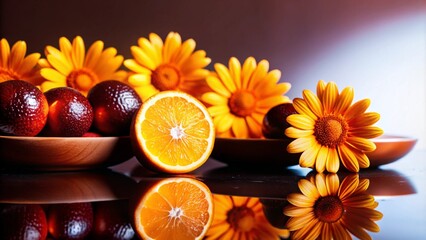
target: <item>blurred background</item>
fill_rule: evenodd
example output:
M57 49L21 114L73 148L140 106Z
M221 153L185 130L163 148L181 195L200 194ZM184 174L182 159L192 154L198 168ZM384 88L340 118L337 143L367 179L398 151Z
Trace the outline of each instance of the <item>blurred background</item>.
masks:
M282 71L281 81L291 82L292 88L288 94L290 98L300 97L303 89L315 90L317 81L321 79L336 82L340 90L351 85L355 90L355 100L370 98L372 102L369 110L381 113L381 119L377 124L388 134L412 136L420 139L415 148L426 150L426 0L324 0L320 1L294 0L210 0L206 1L188 0L128 0L124 1L110 0L74 1L50 0L24 1L0 0L0 38L6 38L10 44L22 39L28 43L28 53L37 52L43 53L46 45L58 46L58 41L61 35L71 39L78 35L82 36L87 46L97 40L103 40L106 47L114 47L126 58L131 58L129 46L136 45L138 37L147 37L150 32L154 32L164 39L169 31L179 32L183 40L193 38L197 44L197 49L203 49L212 60L210 70L216 62L227 64L230 57L236 56L241 62L251 55L258 61L265 59L270 62L270 69L278 69Z

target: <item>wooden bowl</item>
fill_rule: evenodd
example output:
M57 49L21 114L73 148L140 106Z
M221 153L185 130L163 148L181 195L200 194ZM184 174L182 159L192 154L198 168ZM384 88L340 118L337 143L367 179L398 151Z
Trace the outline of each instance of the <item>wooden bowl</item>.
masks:
M370 167L376 167L382 165L391 163L403 157L411 151L415 145L417 141L417 139L409 137L402 136L388 135L385 135L371 140L376 144L376 150L372 152L368 152L366 153L369 158L370 162Z
M12 169L47 170L66 170L87 169L111 166L125 161L129 159L133 156L129 137L27 137L5 136L0 136L0 168Z

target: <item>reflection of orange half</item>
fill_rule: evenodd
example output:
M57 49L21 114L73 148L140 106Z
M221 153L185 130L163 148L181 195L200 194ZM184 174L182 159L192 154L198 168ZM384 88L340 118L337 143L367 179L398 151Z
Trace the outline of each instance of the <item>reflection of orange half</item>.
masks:
M146 239L202 239L210 226L213 218L213 197L208 187L203 183L195 179L178 177L155 180L141 181L138 185L137 193L132 199L131 209L133 212L133 222L134 228L141 238Z
M27 204L36 203L62 203L85 202L111 200L128 198L132 192L136 183L130 178L121 174L106 170L98 172L64 172L50 173L32 174L28 173L24 174L0 174L0 203L23 203Z
M372 152L368 152L366 153L370 160L370 167L374 167L390 163L395 161L401 158L410 152L416 144L417 140L413 138L400 136L383 135L383 136L371 140L376 144L376 150Z

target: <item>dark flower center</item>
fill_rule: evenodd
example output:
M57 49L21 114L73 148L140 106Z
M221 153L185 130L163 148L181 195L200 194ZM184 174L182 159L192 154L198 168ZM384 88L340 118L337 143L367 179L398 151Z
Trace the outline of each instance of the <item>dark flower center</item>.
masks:
M347 136L348 129L348 125L342 116L338 116L331 115L324 117L318 119L315 124L314 133L318 142L324 146L331 147L335 147L339 145L344 142Z
M239 90L232 94L232 95L229 100L229 107L232 113L240 117L244 117L253 114L251 113L255 110L256 104L256 99L254 95L251 92L243 90Z
M158 66L152 74L151 78L151 82L154 87L161 91L170 90L174 90L178 89L178 87L181 81L181 74L179 70L175 66L168 64L164 64L162 65Z
M244 207L236 207L228 211L227 216L227 220L233 229L245 232L250 230L254 227L255 223L255 215L253 211L249 208L242 206Z
M315 215L319 220L323 222L332 223L337 221L342 217L344 212L344 208L343 204L340 199L336 196L325 196L327 197L322 197L317 200L314 206L314 211Z

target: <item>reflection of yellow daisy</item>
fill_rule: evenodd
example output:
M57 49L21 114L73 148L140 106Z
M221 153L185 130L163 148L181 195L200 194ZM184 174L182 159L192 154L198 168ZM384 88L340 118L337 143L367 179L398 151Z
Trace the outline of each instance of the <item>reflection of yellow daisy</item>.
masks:
M134 59L128 59L124 61L124 65L134 73L129 76L128 82L134 87L141 97L143 101L159 91L170 90L180 90L196 96L200 87L205 83L205 78L209 73L208 69L203 69L210 63L211 59L206 57L206 52L202 50L194 51L196 44L193 39L188 39L182 43L181 37L178 33L170 32L166 38L164 44L162 40L157 34L153 33L149 34L149 39L143 38L138 38L138 46L131 46L131 52Z
M37 64L40 57L40 53L33 53L26 56L27 44L23 41L18 41L13 45L11 50L9 44L7 40L3 38L0 42L0 82L3 82L7 80L23 80L31 83L35 85L39 85L42 79L39 74L39 70Z
M308 90L303 90L303 99L298 98L294 99L293 103L296 110L299 114L290 115L287 120L293 127L286 128L285 133L289 138L297 138L287 146L287 151L291 153L298 153L303 152L300 158L299 164L303 167L315 167L316 171L321 172L326 170L329 172L337 172L340 165L339 158L346 169L354 172L358 172L360 168L365 168L369 167L369 160L365 153L366 152L375 150L375 144L369 138L379 137L383 132L379 127L371 126L379 120L380 116L378 113L370 112L365 112L370 104L370 99L365 99L357 102L351 105L354 95L353 89L349 87L346 88L339 94L336 84L332 82L326 84L322 81L319 81L317 87L317 95Z
M128 73L122 70L118 70L121 66L123 61L123 57L117 54L117 50L112 47L103 50L105 44L101 41L97 41L92 44L88 50L86 55L84 40L78 35L72 43L65 37L59 38L59 50L49 45L45 49L46 59L40 59L39 63L42 67L41 74L46 80L41 85L42 90L46 91L52 88L66 86L74 88L86 95L93 86L102 81L109 80L124 80Z
M214 209L213 222L206 235L206 240L221 239L244 239L251 240L260 239L264 240L275 239L279 240L282 237L287 238L290 232L286 229L279 229L272 226L266 218L263 212L262 205L258 198L253 198L233 196L217 195L213 195L214 201Z
M365 193L369 186L368 179L359 180L358 174L353 174L346 177L340 185L338 176L335 174L323 175L325 174L318 174L309 180L305 179L300 180L298 185L302 193L293 193L286 196L290 204L284 210L284 214L290 217L287 223L287 227L292 233L292 238L297 239L351 239L350 233L360 239L372 239L366 231L377 232L380 230L378 225L374 222L381 219L383 215L375 209L378 205L373 196Z
M207 77L207 84L215 91L206 93L202 96L202 100L211 106L208 109L214 120L218 136L245 138L249 137L258 138L262 136L261 128L263 119L268 110L276 105L286 102L290 102L287 96L283 96L292 86L288 83L278 83L282 73L278 70L273 70L269 72L269 62L265 60L260 61L257 65L253 57L247 58L242 67L239 61L234 57L229 60L229 68L219 63L214 65L217 75Z

